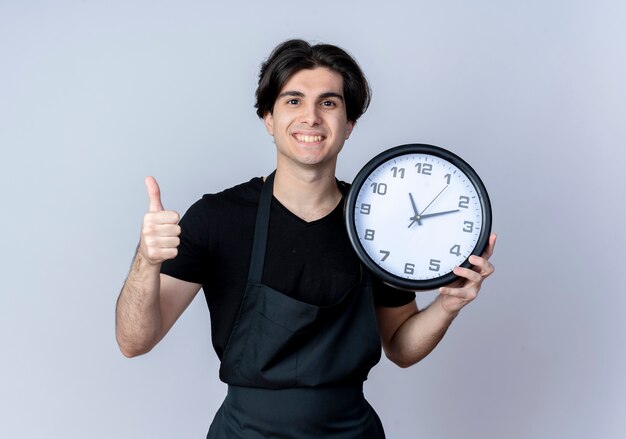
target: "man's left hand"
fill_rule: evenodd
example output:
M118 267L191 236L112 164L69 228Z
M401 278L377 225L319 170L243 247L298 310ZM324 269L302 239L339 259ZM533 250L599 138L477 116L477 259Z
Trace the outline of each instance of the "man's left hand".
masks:
M495 247L496 239L496 234L491 234L489 238L488 246L480 257L475 255L470 256L469 261L473 266L472 268L457 267L452 271L461 278L447 286L439 288L440 298L440 302L445 311L454 314L458 313L462 308L476 298L481 288L483 281L495 271L494 267L489 261Z

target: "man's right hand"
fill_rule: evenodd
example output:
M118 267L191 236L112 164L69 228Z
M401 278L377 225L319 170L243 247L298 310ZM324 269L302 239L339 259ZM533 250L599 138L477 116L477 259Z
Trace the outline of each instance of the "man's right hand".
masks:
M159 186L153 177L147 177L145 181L149 199L149 210L144 217L139 245L128 275L116 304L116 338L121 351L125 356L130 357L144 354L152 349L165 335L196 295L202 285L182 280L160 273L160 265L165 260L174 258L178 253L181 229L178 223L180 217L177 212L165 210L161 202Z
M176 211L165 210L161 202L159 185L154 177L148 176L145 180L146 187L149 199L149 211L144 216L138 253L151 265L159 265L165 260L174 258L178 253L177 249L180 243L180 237L181 229L178 223L180 216Z

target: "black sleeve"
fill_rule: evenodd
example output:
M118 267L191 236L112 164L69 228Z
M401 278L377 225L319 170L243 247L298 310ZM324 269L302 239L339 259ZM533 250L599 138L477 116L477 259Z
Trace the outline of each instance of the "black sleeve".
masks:
M164 261L161 267L161 273L186 281L195 283L204 284L208 265L210 217L208 210L208 205L204 199L200 199L190 207L181 219L179 223L181 227L180 244L178 248L178 254L176 258Z
M384 283L379 279L372 275L373 291L375 304L378 306L387 307L397 307L405 305L415 300L416 297L415 292L396 289Z

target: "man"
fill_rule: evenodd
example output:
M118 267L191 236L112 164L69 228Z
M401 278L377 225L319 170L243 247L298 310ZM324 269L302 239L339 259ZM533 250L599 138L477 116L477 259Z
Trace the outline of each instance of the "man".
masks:
M369 87L357 63L342 49L329 45L312 45L300 40L290 40L276 47L260 71L256 108L277 148L276 172L201 199L190 208L178 225L179 214L162 208L158 183L151 177L145 179L151 207L145 217L137 252L117 305L116 335L121 351L129 357L146 353L163 338L202 286L211 315L213 345L221 362L220 378L229 385L228 394L209 429L208 438L384 438L379 418L363 397L362 384L371 368L379 361L381 342L387 357L403 368L420 361L436 346L459 311L477 296L483 280L495 270L488 260L496 243L493 235L483 256L469 258L475 269L455 268L460 282L440 289L438 298L424 310L418 311L414 294L395 290L374 279L360 264L350 246L342 219L343 196L348 186L335 179L336 158L370 101Z

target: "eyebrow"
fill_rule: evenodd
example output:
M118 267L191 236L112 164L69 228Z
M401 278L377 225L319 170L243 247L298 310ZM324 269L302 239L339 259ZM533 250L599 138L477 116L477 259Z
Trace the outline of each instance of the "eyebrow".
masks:
M333 92L326 92L319 95L319 99L331 98L336 98L342 101L343 103L344 99L343 96L340 94ZM301 97L305 97L304 93L296 91L288 91L281 93L278 97L278 99L289 96Z

